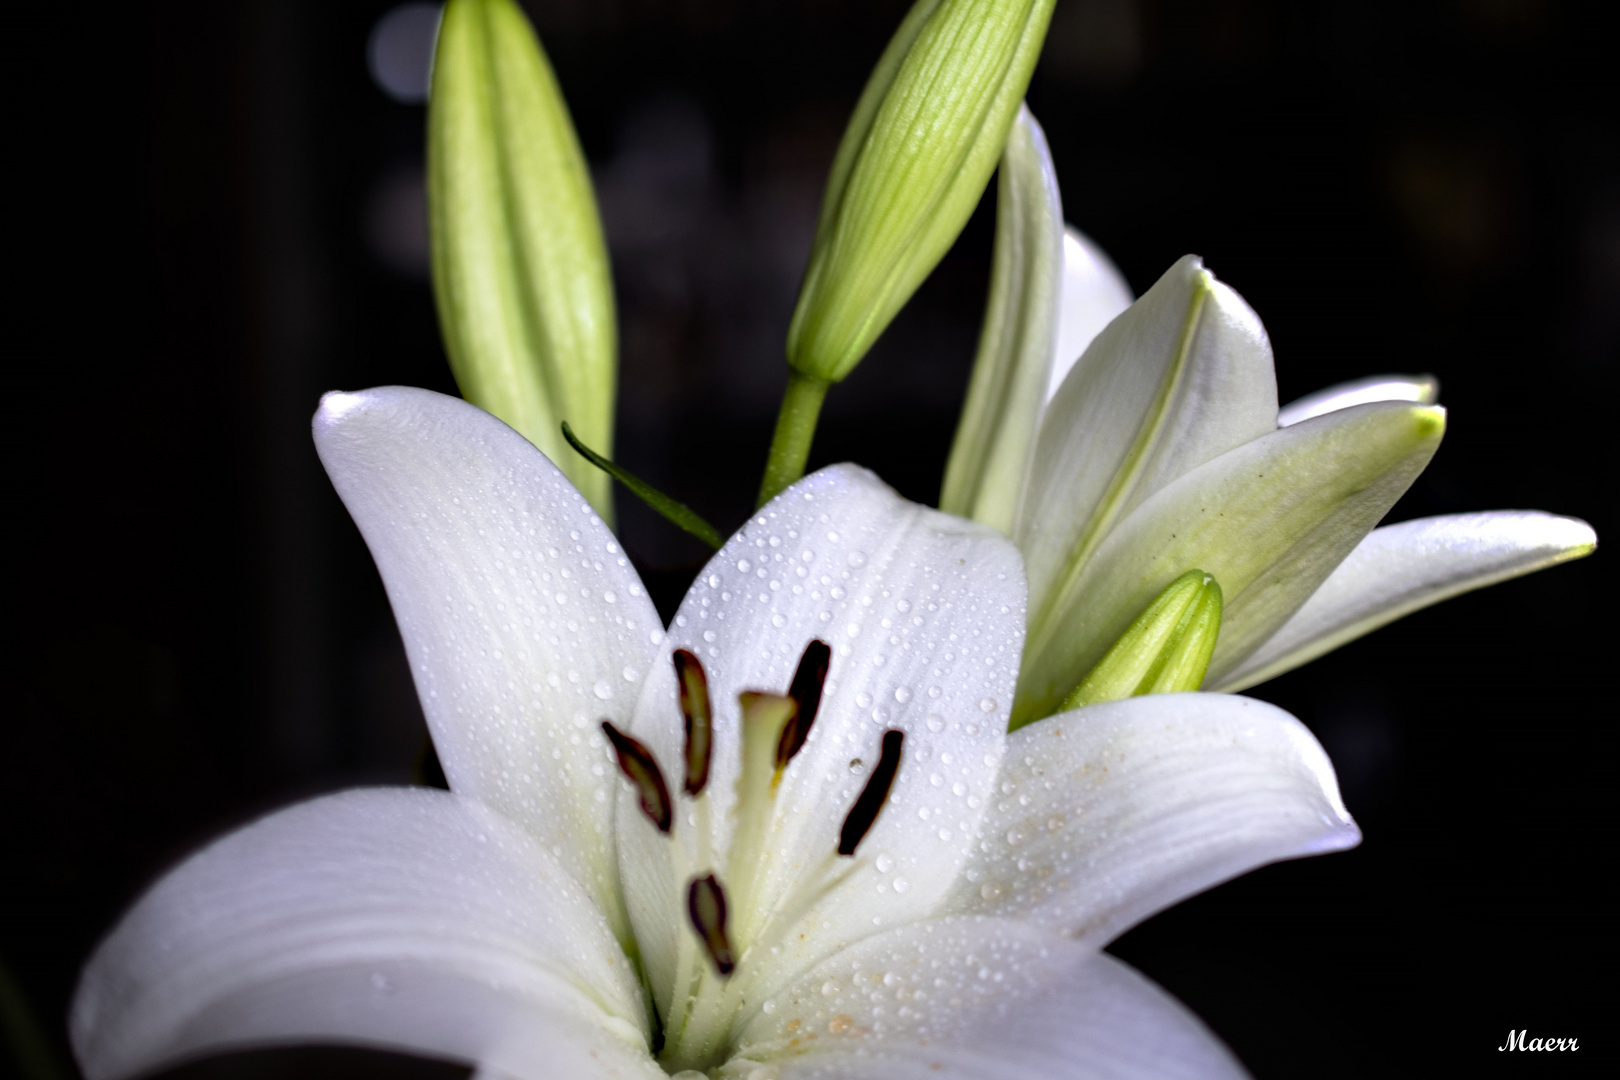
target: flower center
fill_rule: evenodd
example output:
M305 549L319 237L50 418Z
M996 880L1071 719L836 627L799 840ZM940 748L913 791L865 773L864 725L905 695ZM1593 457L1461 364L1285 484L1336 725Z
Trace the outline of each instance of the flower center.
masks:
M621 771L636 789L643 814L665 838L675 881L684 883L680 919L686 930L679 935L674 992L663 1018L661 1062L671 1072L709 1067L723 1062L734 1017L755 992L751 976L765 957L811 910L848 881L861 864L855 853L883 809L899 768L905 733L892 729L883 733L879 760L845 818L836 846L777 897L764 896L767 843L777 811L776 798L785 771L804 746L818 712L831 658L829 645L816 639L806 647L787 693L742 692L741 766L736 785L735 825L726 855L727 881L717 875L710 843L710 810L707 790L713 742L713 714L704 667L693 653L678 649L673 657L685 730L681 797L690 803L690 813L677 815L671 790L656 759L647 747L606 720L601 725L615 752ZM692 822L697 843L695 859L672 834L676 819Z

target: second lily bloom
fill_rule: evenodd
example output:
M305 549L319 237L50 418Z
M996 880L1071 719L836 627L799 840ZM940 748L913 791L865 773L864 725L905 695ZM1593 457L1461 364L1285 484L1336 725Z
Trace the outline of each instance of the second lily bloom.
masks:
M1390 620L1452 595L1591 552L1596 537L1584 522L1532 512L1460 515L1374 528L1432 458L1446 426L1433 378L1392 377L1336 387L1279 411L1271 346L1257 313L1192 256L1183 257L1135 304L1108 262L1071 229L1065 236L1058 192L1043 136L1027 110L1020 114L1003 161L995 272L980 354L947 473L941 508L991 524L1012 536L1026 559L1030 590L1028 635L1013 726L1051 714L1156 595L1194 567L1216 578L1226 598L1219 639L1205 682L1213 689L1237 690L1297 666Z

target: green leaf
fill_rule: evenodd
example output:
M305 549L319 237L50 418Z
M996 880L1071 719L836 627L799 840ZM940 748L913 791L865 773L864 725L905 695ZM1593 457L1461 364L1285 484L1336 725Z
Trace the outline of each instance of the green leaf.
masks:
M680 528L717 551L725 540L716 529L688 507L663 493L589 448L572 430L565 420L560 426L563 436L572 447L593 466L617 480L655 511Z
M793 368L827 382L841 381L859 361L951 245L975 207L1004 148L1044 40L1054 0L917 0L876 65L842 139L830 176L811 256L788 336L787 356Z
M557 424L566 415L593 445L611 448L616 370L616 330L608 260L587 167L558 86L531 26L513 0L451 0L444 10L435 58L428 124L428 192L434 287L445 345L458 384L467 399L513 426L557 464L606 520L612 519L609 479L567 453Z
M939 509L982 522L1010 535L1016 519L1019 497L1029 467L1053 358L1063 266L1063 222L1057 182L1044 135L1027 108L1022 108L1009 134L999 173L997 230L989 300L972 377L945 474Z

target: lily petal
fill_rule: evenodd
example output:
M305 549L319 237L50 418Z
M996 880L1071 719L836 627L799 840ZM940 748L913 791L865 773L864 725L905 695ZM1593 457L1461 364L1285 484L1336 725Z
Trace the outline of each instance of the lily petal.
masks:
M856 853L857 875L813 910L817 933L783 942L781 953L755 964L748 978L778 979L852 940L929 912L965 861L1000 761L1024 625L1024 584L1016 550L993 530L907 502L864 469L842 464L806 477L758 512L703 569L670 628L670 646L693 650L707 668L715 725L709 796L713 804L711 849L719 862L728 848L740 757L737 694L746 690L786 691L808 642L820 638L832 647L829 677L808 741L783 774L763 865L719 868L722 883L756 874L763 910L783 900L838 849L840 827L876 764L883 732L893 728L906 733L899 771L885 808ZM671 907L675 887L665 838L634 811L621 806L617 824L625 889L642 956L661 1008L667 1001L677 949ZM654 665L632 729L664 763L679 762L684 733L672 664ZM696 864L695 829L682 819L674 832Z
M1439 400L1439 380L1431 375L1406 376L1382 375L1347 381L1301 397L1279 410L1277 421L1278 427L1286 427L1323 414L1356 405L1382 401L1403 401L1430 406Z
M1023 919L1099 946L1160 910L1268 862L1353 847L1361 836L1340 799L1331 763L1310 732L1287 712L1260 701L1219 694L1165 694L1109 702L1052 717L1011 734L996 799L983 826L984 838L943 910Z
M1149 291L1096 337L1048 406L1043 420L1015 537L1025 556L1034 611L1033 628L1051 619L1050 605L1082 572L1112 527L1161 488L1193 468L1275 429L1276 395L1271 348L1259 319L1234 291L1214 279L1195 256L1183 257Z
M1385 402L1344 409L1270 433L1189 472L1151 498L1111 533L1079 578L1032 619L1014 725L1048 715L1144 607L1176 576L1196 566L1220 583L1225 599L1220 638L1205 681L1213 686L1286 621L1373 527L1433 456L1444 429L1443 409Z
M990 295L972 377L945 474L939 509L978 521L1008 534L1012 532L1045 397L1058 322L1059 288L1063 278L1063 224L1057 181L1044 135L1026 106L1021 108L1009 134L999 173L996 241Z
M917 924L873 938L837 955L754 1009L741 1034L739 1056L720 1075L743 1080L759 1062L782 1080L930 1080L941 1077L1053 1080L1083 1076L1089 1080L1234 1078L1246 1075L1223 1045L1188 1011L1130 967L1091 948L1007 919L955 918Z
M569 1075L656 1077L647 1055L648 1032L634 971L590 897L539 841L501 815L462 797L417 788L349 791L285 809L219 840L172 871L138 902L93 956L80 983L69 1022L76 1053L89 1080L111 1080L222 1049L316 1040L398 1048L466 1062L483 1062L514 1077Z
M1099 245L1071 225L1065 225L1063 244L1063 272L1057 334L1045 401L1050 402L1069 373L1093 340L1109 323L1131 306L1135 298L1127 281Z
M612 776L598 726L602 718L626 719L663 633L660 622L626 557L588 503L549 460L507 425L463 401L419 389L388 387L352 394L327 394L314 421L315 444L333 483L366 540L387 588L441 763L453 790L482 799L530 829L583 882L625 938L611 848Z
M1450 597L1590 554L1596 548L1596 534L1585 521L1533 511L1504 511L1428 517L1379 528L1368 535L1293 616L1266 642L1221 680L1219 690L1238 690L1277 676L1401 617Z

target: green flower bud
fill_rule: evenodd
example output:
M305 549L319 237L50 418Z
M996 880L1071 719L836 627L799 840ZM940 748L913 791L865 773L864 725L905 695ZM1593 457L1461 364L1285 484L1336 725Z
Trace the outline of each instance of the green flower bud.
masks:
M465 397L517 429L563 470L603 517L611 520L610 479L568 449L559 427L566 420L588 445L611 452L616 369L616 330L608 260L587 167L560 91L530 24L513 0L452 0L445 7L435 55L428 125L428 189L433 276L441 327L453 372Z
M1064 701L1060 712L1091 704L1147 694L1192 691L1200 688L1217 643L1223 604L1222 591L1214 578L1199 570L1191 570L1174 580L1138 617Z
M874 69L842 140L833 165L806 274L788 335L787 356L793 369L823 383L840 381L852 370L952 244L970 216L1000 158L1041 49L1055 0L917 0Z

